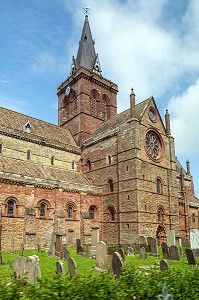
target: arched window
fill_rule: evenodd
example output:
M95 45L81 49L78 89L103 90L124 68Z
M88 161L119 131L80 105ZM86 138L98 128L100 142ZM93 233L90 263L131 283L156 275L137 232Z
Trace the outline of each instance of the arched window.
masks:
M46 204L42 203L41 202L39 210L40 216L41 217L45 217L46 215L46 209L47 211L46 206Z
M93 89L93 91L92 89L90 93L91 109L91 114L92 116L96 116L98 115L97 102L99 103L99 94L97 90Z
M102 105L102 118L105 120L110 118L110 98L105 94L102 95L102 101L101 99Z
M73 160L72 162L72 167L73 171L75 167L75 162Z
M9 200L7 203L7 213L9 216L14 215L14 211L15 203L13 200Z
M115 211L113 207L108 207L109 219L109 221L115 221Z
M89 215L90 219L95 219L96 218L96 214L97 210L95 206L91 206L89 209Z
M192 216L192 221L194 224L196 220L195 216L195 213L193 213Z
M108 165L111 165L112 163L112 159L111 155L108 155Z
M164 209L161 207L159 207L157 212L158 222L163 222L163 217Z
M112 179L109 179L108 182L109 188L109 192L113 192L114 190L114 184Z
M156 183L156 192L159 194L163 193L162 192L162 186L161 179L159 178L157 178Z
M27 154L27 160L30 160L30 151L28 149Z
M91 171L91 164L90 160L87 160L87 171Z
M51 159L51 165L54 165L54 156L52 156Z
M77 210L75 204L73 202L69 202L69 204L68 202L66 206L67 214L67 218L70 219L75 219L76 217L76 212Z

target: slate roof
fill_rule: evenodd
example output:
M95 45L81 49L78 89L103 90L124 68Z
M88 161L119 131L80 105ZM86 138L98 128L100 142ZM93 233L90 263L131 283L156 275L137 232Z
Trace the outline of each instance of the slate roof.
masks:
M44 142L50 145L53 145L59 147L65 148L69 150L79 152L80 150L75 141L71 133L68 129L60 127L56 125L45 122L27 115L23 114L1 107L0 108L0 132L10 134L8 135L13 135L19 138L32 140L38 142ZM30 133L24 132L23 126L29 121L31 126Z
M56 185L66 190L77 191L82 191L94 193L99 193L99 188L92 186L86 178L83 173L72 170L61 169L54 166L45 166L28 161L19 160L11 158L6 158L2 156L0 160L0 173L1 181L7 181L16 182L24 184L24 183L33 185L45 187L52 188Z

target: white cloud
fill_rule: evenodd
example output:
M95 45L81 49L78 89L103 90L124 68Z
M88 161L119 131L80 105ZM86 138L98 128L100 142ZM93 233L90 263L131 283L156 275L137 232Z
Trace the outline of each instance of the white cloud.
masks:
M192 85L187 88L182 94L177 96L170 99L168 108L171 116L172 132L175 138L176 149L178 154L183 154L189 156L199 154L199 140L198 136L199 120L198 116L199 106L199 77L196 82Z

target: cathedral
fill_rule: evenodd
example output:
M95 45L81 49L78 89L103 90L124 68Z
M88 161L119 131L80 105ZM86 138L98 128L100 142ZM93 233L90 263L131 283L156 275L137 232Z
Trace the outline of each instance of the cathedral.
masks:
M82 244L91 242L92 228L98 226L100 239L108 243L126 245L139 243L139 236L156 237L159 243L167 239L167 230L175 230L176 237L189 237L191 229L199 229L199 201L194 195L194 187L188 159L185 170L175 156L174 139L171 134L170 118L169 111L165 112L165 120L162 120L154 99L152 96L135 105L135 95L133 89L129 93L129 109L117 114L117 99L118 85L103 77L99 59L96 53L88 19L86 14L77 56L72 59L70 75L57 89L58 101L58 125L54 125L20 113L1 107L0 113L0 249L9 249L12 238L16 248L23 244L28 248L35 248L37 244L44 245L49 243L52 232L62 237L63 243L74 244L76 239L81 239Z

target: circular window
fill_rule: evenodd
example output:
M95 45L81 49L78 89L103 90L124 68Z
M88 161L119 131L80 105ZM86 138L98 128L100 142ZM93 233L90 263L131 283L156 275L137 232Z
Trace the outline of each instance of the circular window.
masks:
M148 112L148 113L150 120L154 122L155 120L156 122L156 113L154 108L152 107L151 107Z
M153 130L149 130L146 134L145 141L145 146L147 154L153 159L159 159L161 155L161 143L160 139L157 134Z

